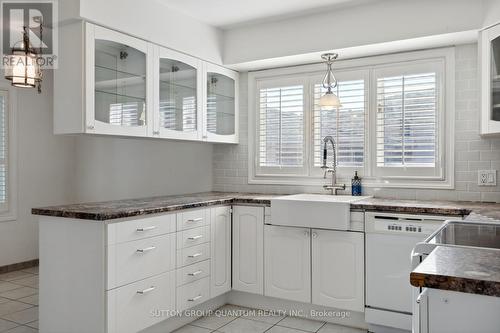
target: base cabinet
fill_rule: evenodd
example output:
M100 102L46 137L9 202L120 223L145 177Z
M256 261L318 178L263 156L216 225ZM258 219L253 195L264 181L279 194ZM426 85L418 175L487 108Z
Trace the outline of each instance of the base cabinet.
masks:
M310 273L311 269L311 242L309 229L266 225L264 232L265 273L264 294L266 296L274 297L302 302L311 302L311 277Z
M264 207L239 206L233 206L233 265L232 269L233 273L233 289L246 292L258 294L263 294L263 251Z
M355 311L364 311L364 234L356 232L334 231L312 229L312 304L326 306Z
M211 219L211 284L210 288L211 292L211 297L215 297L231 290L231 207L226 206L224 207L218 207L210 209Z

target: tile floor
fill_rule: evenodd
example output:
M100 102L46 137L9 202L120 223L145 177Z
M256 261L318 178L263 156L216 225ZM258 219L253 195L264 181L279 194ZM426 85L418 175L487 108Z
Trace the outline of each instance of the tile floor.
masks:
M34 267L8 273L0 274L0 333L38 333L38 267Z
M307 332L330 333L363 333L367 331L332 324L294 317L275 315L266 315L257 313L257 311L232 305L225 305L214 315L201 318L175 331L177 333L207 333L211 332L226 333L303 333ZM38 267L0 274L0 333L38 333Z

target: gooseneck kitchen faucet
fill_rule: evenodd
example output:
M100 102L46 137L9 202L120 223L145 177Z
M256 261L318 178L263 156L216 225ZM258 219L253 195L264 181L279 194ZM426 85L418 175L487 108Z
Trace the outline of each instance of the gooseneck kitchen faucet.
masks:
M323 164L321 168L325 170L324 173L324 179L326 179L328 173L332 173L332 185L324 185L323 188L330 191L332 195L337 195L337 190L345 190L346 186L345 184L337 184L337 158L336 145L335 141L332 136L326 136L323 140L324 144L323 149ZM333 158L333 165L331 168L327 166L328 149L328 142L330 142L332 146Z

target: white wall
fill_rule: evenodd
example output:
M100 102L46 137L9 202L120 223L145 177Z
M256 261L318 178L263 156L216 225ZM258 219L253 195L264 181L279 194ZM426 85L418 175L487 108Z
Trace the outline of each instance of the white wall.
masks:
M70 14L61 13L62 17L66 19L75 14L74 2L80 2L80 16L95 23L103 25L176 50L187 53L205 60L221 64L221 33L217 28L210 26L169 8L159 0L147 0L143 1L131 0L60 0L60 2L69 2L61 6L63 11L67 8Z
M224 64L235 64L264 59L287 56L373 44L478 29L482 22L482 5L480 0L423 0L417 1L395 0L385 0L336 10L332 10L322 13L234 28L224 32L224 47L223 58Z
M75 192L76 200L82 202L147 197L158 195L180 194L210 191L212 187L212 144L161 140L85 136L77 138L76 151L76 188Z
M483 0L484 5L482 6L484 7L483 12L484 13L483 18L483 27L486 27L491 25L500 23L500 0Z
M392 189L386 188L365 188L366 194L387 197L406 199L435 200L437 199L448 200L493 201L500 202L500 184L494 187L477 187L477 170L493 168L500 171L500 138L492 139L482 139L479 135L479 91L477 73L477 44L471 44L456 47L456 80L455 84L456 96L455 183L455 190ZM248 85L247 74L242 74L240 80L240 144L236 146L214 145L214 190L277 193L323 192L319 186L248 185L248 112L256 112L248 109ZM339 181L349 184L350 179L343 179Z
M38 258L38 228L36 216L31 215L31 207L68 203L73 200L74 154L75 143L73 137L53 136L52 131L52 73L48 71L44 72L43 93L39 96L35 89L16 89L17 95L17 129L13 129L17 135L18 150L17 173L18 205L17 220L6 222L0 222L0 266L6 265ZM0 82L8 84L2 78Z

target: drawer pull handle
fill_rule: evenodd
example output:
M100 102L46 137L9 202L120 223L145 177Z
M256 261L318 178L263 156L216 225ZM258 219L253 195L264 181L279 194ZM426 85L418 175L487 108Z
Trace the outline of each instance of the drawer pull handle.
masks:
M202 295L198 295L198 296L188 299L189 302L193 302L198 300L202 298L203 297Z
M157 248L155 246L151 246L146 248L140 249L135 250L140 253L143 253L154 250L155 249Z
M199 270L192 273L189 273L186 275L191 276L196 276L204 272L201 270Z
M137 291L137 293L142 295L150 292L156 289L156 287L154 286L150 286L152 287L139 291Z
M148 226L150 227L137 228L136 230L137 232L141 232L150 231L156 229L156 226Z
M198 222L203 220L203 218L196 218L192 219L188 219L187 222Z
M200 256L204 253L195 253L197 254L188 255L189 258L195 258Z
M188 240L193 240L191 241L197 240L203 237L203 235L198 235L196 236L188 237Z

